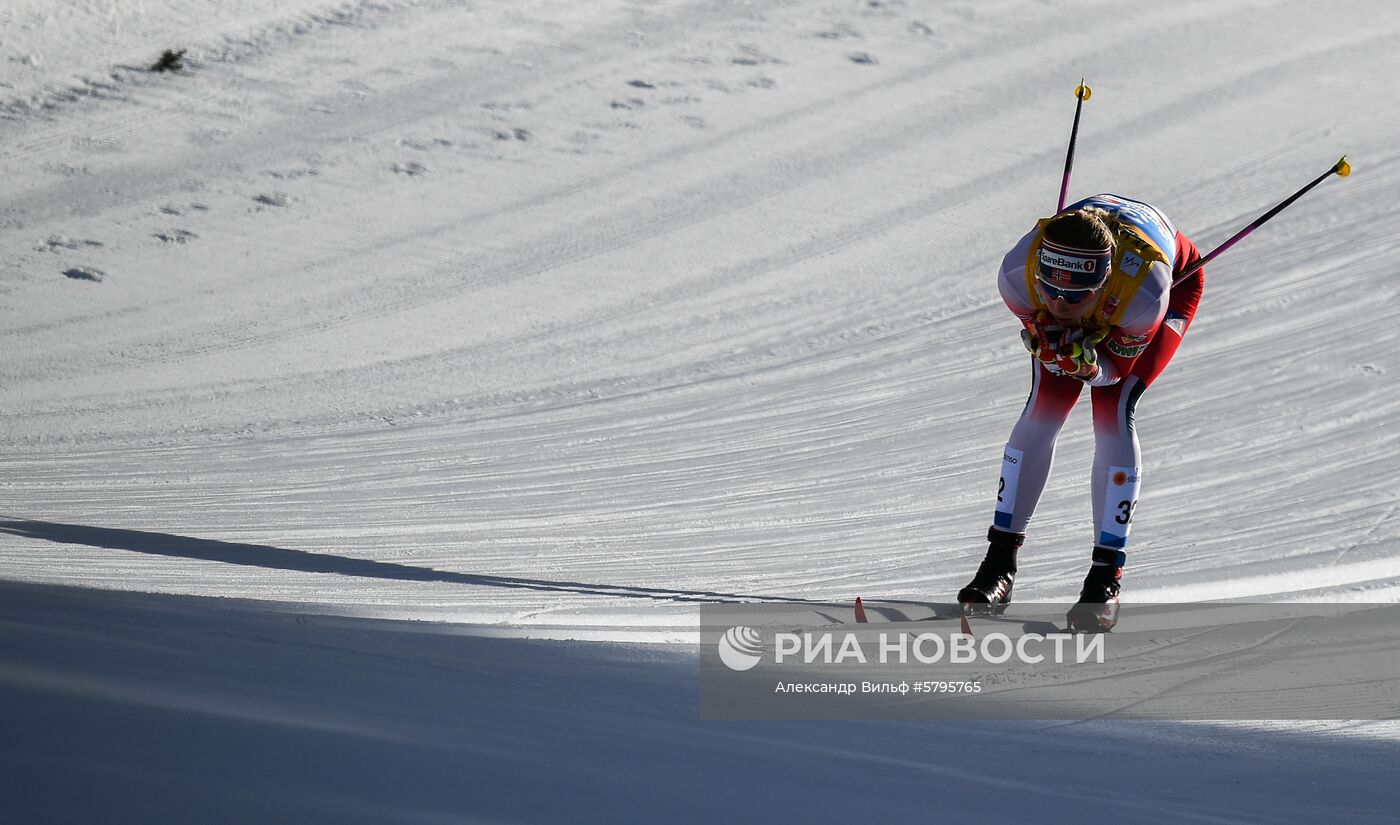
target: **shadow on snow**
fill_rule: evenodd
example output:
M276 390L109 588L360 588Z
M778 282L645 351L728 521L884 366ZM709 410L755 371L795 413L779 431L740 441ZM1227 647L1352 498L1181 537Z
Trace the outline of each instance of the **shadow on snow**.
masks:
M416 566L263 545L212 540L157 532L75 525L29 520L0 520L0 533L53 542L272 569L407 581L438 582L483 587L511 588L550 592L563 592L675 602L719 603L754 602L821 604L810 600L717 592L537 579L436 570Z

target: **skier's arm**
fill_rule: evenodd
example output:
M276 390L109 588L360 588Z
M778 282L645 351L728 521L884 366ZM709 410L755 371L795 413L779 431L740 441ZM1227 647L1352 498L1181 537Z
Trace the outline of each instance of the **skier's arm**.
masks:
M1137 360L1159 332L1168 305L1171 285L1171 273L1164 263L1154 262L1144 276L1146 280L1134 296L1118 325L1111 327L1096 347L1098 372L1085 382L1092 386L1109 386L1120 381L1130 373Z
M1005 255L1000 268L998 279L998 287L1002 298L1009 310L1025 325L1034 320L1035 312L1033 302L1028 290L1025 267L1030 247L1036 233L1034 229L1020 239L1016 245Z
M1130 373L1138 358L1155 335L1156 329L1146 336L1130 334L1115 326L1096 348L1099 371L1092 379L1085 381L1091 386L1108 386L1117 383Z
M1023 344L1033 357L1042 362L1053 372L1067 372L1071 374L1080 367L1060 351L1059 345L1072 331L1055 324L1046 312L1036 310L1029 292L1025 270L1029 247L1035 232L1026 235L1004 258L999 275L999 290L1006 305L1022 325L1021 337Z
M1146 335L1133 334L1116 327L1104 340L1099 349L1104 367L1104 372L1115 382L1130 373L1138 359L1156 337L1161 328L1159 324L1151 333Z

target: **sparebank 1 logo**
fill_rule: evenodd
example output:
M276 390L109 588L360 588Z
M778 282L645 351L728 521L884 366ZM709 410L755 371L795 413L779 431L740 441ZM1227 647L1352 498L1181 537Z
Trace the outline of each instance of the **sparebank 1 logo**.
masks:
M735 626L726 631L717 644L719 656L722 662L732 670L741 672L751 669L760 662L762 653L761 634L756 629L745 626Z

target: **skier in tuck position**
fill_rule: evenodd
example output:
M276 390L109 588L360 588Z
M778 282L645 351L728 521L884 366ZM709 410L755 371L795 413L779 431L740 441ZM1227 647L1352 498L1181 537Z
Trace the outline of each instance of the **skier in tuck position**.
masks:
M1142 474L1139 442L1134 423L1137 402L1174 356L1196 311L1203 292L1203 267L1173 286L1175 280L1201 258L1196 246L1153 205L1112 195L1096 195L1042 220L1004 257L998 282L1004 302L1024 326L1021 336L1032 357L1032 382L1028 401L1006 444L989 548L972 581L957 594L965 610L1001 610L1011 600L1018 553L1049 474L1058 434L1086 385L1090 388L1095 436L1092 494L1095 534L1090 567L1078 599L1067 615L1070 630L1096 632L1112 629L1117 619L1120 582Z

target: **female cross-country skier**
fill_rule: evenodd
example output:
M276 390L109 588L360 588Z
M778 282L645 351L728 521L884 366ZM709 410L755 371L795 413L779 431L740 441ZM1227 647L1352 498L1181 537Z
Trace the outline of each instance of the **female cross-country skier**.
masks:
M1095 533L1091 567L1067 619L1071 630L1097 632L1111 629L1117 620L1120 581L1142 473L1139 442L1134 424L1135 404L1172 359L1195 313L1203 291L1204 269L1199 269L1177 285L1172 283L1201 257L1196 247L1159 209L1147 203L1107 194L1088 198L1039 223L1004 257L998 282L1004 301L1024 326L1021 338L1032 355L1033 374L1029 398L1005 448L989 548L972 581L958 593L958 601L977 610L999 610L1011 600L1017 555L1050 471L1057 436L1086 384L1090 389L1095 437L1092 489Z

